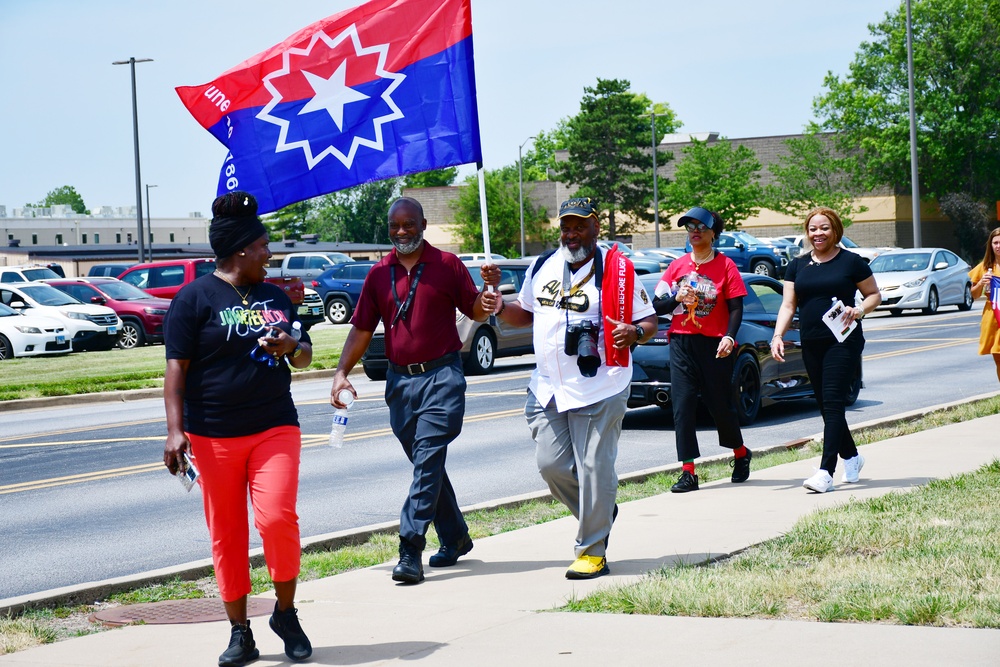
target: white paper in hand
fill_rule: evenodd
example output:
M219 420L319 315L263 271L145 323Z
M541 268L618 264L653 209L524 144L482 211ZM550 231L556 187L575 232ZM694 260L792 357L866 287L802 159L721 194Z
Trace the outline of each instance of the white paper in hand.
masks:
M857 322L852 318L846 325L842 318L845 312L845 307L842 301L838 299L833 302L831 308L823 315L823 320L827 327L832 331L838 342L843 342L853 331L857 326Z

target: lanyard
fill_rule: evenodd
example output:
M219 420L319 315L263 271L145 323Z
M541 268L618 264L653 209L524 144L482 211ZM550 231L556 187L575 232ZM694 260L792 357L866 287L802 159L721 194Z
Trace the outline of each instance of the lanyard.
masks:
M563 283L561 297L556 307L565 309L567 327L569 324L567 300L573 292L581 290L591 277L595 277L595 285L597 290L598 318L599 323L603 322L601 301L603 272L603 258L600 249L596 250L591 270L576 286L572 286L572 277L569 262L564 262Z
M396 290L395 269L396 264L390 264L390 277L393 295L397 308L396 312L390 325L390 329L401 319L405 320L413 301L418 282L425 265L423 262L417 265L405 302L402 302Z

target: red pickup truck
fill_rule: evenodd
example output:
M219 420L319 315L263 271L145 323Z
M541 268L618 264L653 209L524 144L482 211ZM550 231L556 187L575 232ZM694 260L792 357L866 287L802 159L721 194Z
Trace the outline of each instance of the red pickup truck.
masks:
M210 258L178 259L136 264L120 275L118 279L136 286L154 296L170 299L185 285L202 276L212 272L216 267L215 260ZM267 276L266 282L277 285L286 292L294 305L298 307L302 306L305 294L303 281L297 277Z

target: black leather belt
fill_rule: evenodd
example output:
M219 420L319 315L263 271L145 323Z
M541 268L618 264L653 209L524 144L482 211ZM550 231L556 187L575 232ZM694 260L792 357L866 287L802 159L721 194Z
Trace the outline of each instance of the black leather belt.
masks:
M404 365L399 365L389 362L389 366L394 372L412 376L422 374L432 370L455 362L458 358L457 353L450 353L448 354L427 362Z

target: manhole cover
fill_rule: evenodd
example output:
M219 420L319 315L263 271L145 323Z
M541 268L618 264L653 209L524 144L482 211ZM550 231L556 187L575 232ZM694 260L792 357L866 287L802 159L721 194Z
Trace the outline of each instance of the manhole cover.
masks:
M112 626L119 626L139 622L150 624L178 624L220 621L227 618L223 601L217 598L206 599L202 598L157 602L123 606L102 610L91 615L89 620ZM262 616L271 614L274 608L274 600L248 598L248 617Z

